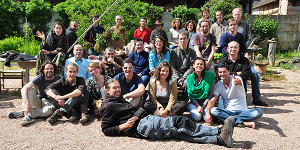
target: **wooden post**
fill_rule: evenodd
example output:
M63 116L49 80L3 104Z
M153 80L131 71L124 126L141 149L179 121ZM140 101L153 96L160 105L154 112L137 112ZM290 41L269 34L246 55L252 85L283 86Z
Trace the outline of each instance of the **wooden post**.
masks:
M275 60L276 48L276 43L277 43L273 38L272 40L268 40L269 45L268 54L268 63L272 66L276 65L275 64Z

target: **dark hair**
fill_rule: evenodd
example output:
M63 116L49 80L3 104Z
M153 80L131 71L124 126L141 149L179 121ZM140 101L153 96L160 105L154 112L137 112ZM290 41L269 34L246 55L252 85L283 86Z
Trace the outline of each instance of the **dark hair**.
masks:
M144 40L140 38L138 38L136 39L135 40L134 44L135 46L138 41L142 41L144 45Z
M44 73L45 65L50 64L53 66L54 70L54 74L56 74L57 70L57 66L52 62L48 61L45 61L42 65L39 70L39 73L45 75Z
M58 25L62 27L63 28L62 35L66 33L66 29L62 23L58 21L58 22L53 23L55 24L53 30L54 31L55 26Z
M183 26L183 24L181 19L179 18L174 18L172 22L172 24L171 24L173 29L176 29L175 22L177 20L179 20L180 23L179 28L180 30Z
M173 73L171 65L167 62L165 61L161 61L163 62L159 63L155 70L154 75L154 76L156 79L160 79L160 72L163 66L165 66L169 68L169 74L167 78L166 77L167 82L168 80L169 82L172 77Z
M199 23L200 28L203 21L204 22L208 22L210 27L211 27L211 21L207 19L202 19Z
M98 14L94 14L93 13L92 18L99 18L99 15Z
M178 35L178 41L179 39L179 35L185 35L188 39L189 37L189 33L187 31L183 30L179 32Z
M140 17L139 21L143 20L142 19L146 20L146 24L147 23L147 19L144 17Z
M67 68L70 66L75 66L77 69L78 72L78 67L76 63L72 62L69 62L65 67L65 71L67 71Z
M206 60L205 59L200 57L196 57L193 63L193 66L197 60L202 60L204 63L204 68L206 65ZM206 73L205 71L205 67L204 69L201 73L201 78L204 78ZM195 69L193 73L196 75L198 74L195 73Z
M115 79L109 79L105 82L104 86L107 91L110 87L109 85L112 83L117 82L119 83L119 81Z
M129 58L125 58L123 61L123 67L125 63L131 63L133 67L135 65L133 60Z
M196 31L196 24L193 20L189 20L185 23L184 27L186 31L188 31L187 27L189 23L192 23L193 25L193 31Z
M219 63L218 68L226 68L229 72L229 65L226 63Z
M166 42L164 38L160 35L158 37L157 35L154 39L154 44L157 38L161 40L162 42L163 40L163 45L161 53L159 57L160 61L162 59L164 55L168 52L168 49L166 47ZM157 55L156 46L154 50L155 56L155 61L157 59ZM154 45L155 47L155 44Z

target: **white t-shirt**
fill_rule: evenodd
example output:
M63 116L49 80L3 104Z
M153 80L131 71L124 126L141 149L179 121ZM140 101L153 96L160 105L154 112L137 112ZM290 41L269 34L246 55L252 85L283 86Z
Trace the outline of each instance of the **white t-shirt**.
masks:
M226 88L225 88L222 80L216 83L213 94L218 96L222 96L224 105L224 108L232 112L236 112L241 110L243 109L247 109L246 96L245 89L244 91L243 81L242 84L243 85L238 86L234 85L234 82L232 74L230 77L229 87L226 91ZM239 79L242 81L242 80L241 77L237 76L235 77Z

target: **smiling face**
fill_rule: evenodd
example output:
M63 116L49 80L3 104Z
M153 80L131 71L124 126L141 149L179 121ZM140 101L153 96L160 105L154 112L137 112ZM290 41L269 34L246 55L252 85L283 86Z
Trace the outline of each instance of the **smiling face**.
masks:
M229 24L227 26L230 32L233 33L237 30L237 25L236 21L232 21L227 23Z
M90 73L93 77L95 77L99 75L100 75L100 69L95 67L88 67L88 69Z
M116 15L115 22L117 26L121 26L122 21L122 17L121 16L117 16Z
M114 58L115 54L115 51L113 50L106 50L105 55L106 58Z
M135 46L136 51L138 54L141 53L144 49L144 45L143 41L136 41Z
M189 32L193 31L194 27L193 23L191 21L187 26L187 28L188 32Z
M127 80L131 80L133 76L133 72L135 68L131 63L125 63L123 67L122 68L122 69L125 74L125 76Z
M155 38L155 44L156 50L162 50L163 44L163 40L162 40L159 38ZM160 53L160 52L159 51L159 53Z
M43 71L46 78L48 78L48 79L53 77L54 75L54 66L51 64L46 64Z
M121 88L119 82L113 82L108 85L110 87L106 89L105 88L106 93L110 94L109 95L117 98L120 97L121 93Z
M226 67L219 67L218 70L218 74L221 80L224 80L222 81L228 80L229 77L230 79L230 71L227 70Z
M76 78L76 76L78 72L78 68L77 67L72 65L68 65L65 71L65 74L68 76L66 77L74 81Z
M147 22L146 23L146 19L140 19L140 22L139 23L141 27L145 27Z
M237 56L240 48L239 47L238 43L234 41L232 43L231 41L228 45L228 46L227 50L229 55L233 56Z
M216 14L216 18L218 22L222 22L223 18L223 16L221 12L219 11L217 11Z
M209 12L207 11L203 11L202 14L203 18L209 19Z
M193 67L195 71L196 72L201 74L201 73L204 69L205 68L205 64L203 60L199 59L195 61L193 65Z
M75 32L78 30L78 24L75 20L70 26Z
M166 80L169 75L169 67L165 66L162 66L162 67L159 74L159 79Z
M180 20L176 19L178 20L175 20L175 27L178 28L180 27Z
M205 21L203 22L201 22L201 27L200 25L201 31L204 33L202 34L207 34L209 32L210 26L209 22Z
M63 31L63 27L57 24L56 24L54 28L54 33L55 31L56 35L60 36L61 35Z
M242 13L241 10L239 8L235 8L232 12L233 18L236 19L239 23L241 20Z
M81 60L83 53L83 49L81 45L76 45L74 48L73 52L74 56L77 60Z

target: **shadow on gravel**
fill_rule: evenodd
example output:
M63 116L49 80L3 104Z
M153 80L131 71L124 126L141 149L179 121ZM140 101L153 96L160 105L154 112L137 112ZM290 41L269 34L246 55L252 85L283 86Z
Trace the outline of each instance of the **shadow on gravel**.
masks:
M288 137L283 133L282 129L278 127L278 122L272 118L265 117L261 117L260 119L259 117L259 122L257 122L256 126L259 128L261 128L269 130L273 130L277 132L281 137Z
M16 107L13 105L13 102L0 102L0 109L4 109Z
M252 146L257 143L250 141L234 141L234 145L233 148L246 149L252 149Z

